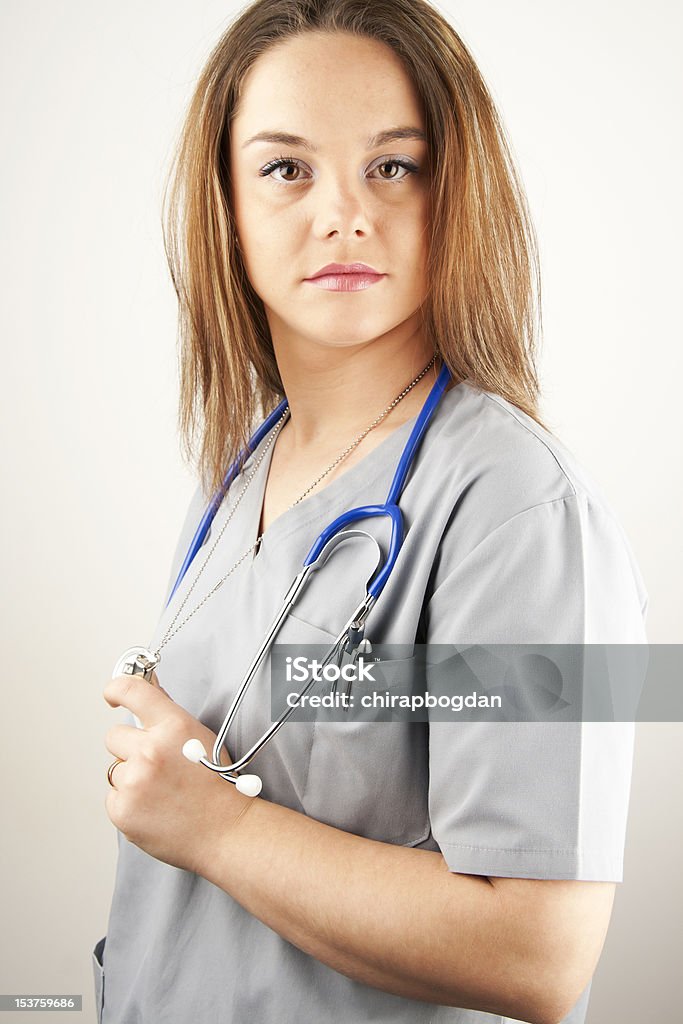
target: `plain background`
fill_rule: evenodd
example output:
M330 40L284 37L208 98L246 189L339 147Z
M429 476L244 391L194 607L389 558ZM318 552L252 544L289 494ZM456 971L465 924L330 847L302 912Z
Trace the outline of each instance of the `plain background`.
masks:
M84 1020L94 1019L90 949L106 930L116 857L116 834L104 811L108 755L102 737L117 718L100 694L122 648L148 640L160 609L171 557L194 482L180 458L176 430L176 306L163 251L160 223L161 194L173 146L196 76L237 5L211 2L2 0L2 171L3 482L2 527L3 624L1 993L84 993ZM545 340L541 365L544 417L600 483L630 538L650 594L649 642L680 643L682 469L680 407L681 345L681 7L672 1L577 0L571 5L535 0L455 0L440 5L472 50L500 108L525 184L541 246ZM638 725L624 883L618 887L611 928L593 986L589 1023L673 1019L680 995L683 727L677 723Z

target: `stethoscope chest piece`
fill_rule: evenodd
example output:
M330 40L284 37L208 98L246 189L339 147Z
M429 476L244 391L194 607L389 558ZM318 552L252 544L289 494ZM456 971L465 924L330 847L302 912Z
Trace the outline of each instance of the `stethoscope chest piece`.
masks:
M122 675L141 675L146 681L150 682L155 668L161 659L143 646L135 646L126 650L117 661L112 674L112 678Z

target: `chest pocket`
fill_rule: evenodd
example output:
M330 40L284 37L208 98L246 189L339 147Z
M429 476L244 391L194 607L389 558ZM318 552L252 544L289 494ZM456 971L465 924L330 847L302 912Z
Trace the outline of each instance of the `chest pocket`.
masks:
M419 845L429 836L428 793L428 727L426 723L401 721L329 720L329 716L309 723L296 723L295 728L310 729L308 767L300 798L304 812L320 821L364 837L399 845ZM295 609L295 617L320 632L320 642L332 643L366 592L366 584L377 567L377 550L369 540L361 538L348 540L333 551L318 577L313 579ZM373 690L406 693L406 685L414 671L414 658L384 658ZM380 519L364 520L361 527L373 536L386 553L390 524ZM384 639L372 633L372 612L368 620L368 638L377 646ZM354 694L363 686L355 683ZM400 653L410 653L403 645Z
M430 829L427 805L427 731L424 723L391 722L356 722L314 722L308 777L303 799L304 812L320 821L370 839L407 846L418 845L428 837Z
M428 793L428 728L425 723L344 718L339 710L333 716L323 713L311 721L299 720L296 711L266 746L261 764L265 796L281 801L324 823L364 837L399 845L419 845L429 836ZM325 565L313 576L276 638L278 644L315 645L315 649L302 647L303 652L312 657L323 656L366 593L366 584L377 564L377 549L368 539L348 539L334 549ZM413 658L388 658L392 651L385 648L373 689L404 692L413 667ZM364 523L385 550L381 522L369 521ZM370 640L381 648L383 637L372 635L372 613L368 619ZM329 684L317 684L314 693L329 692ZM401 644L400 654L409 653L411 648ZM341 680L338 689L343 692L346 684ZM354 696L362 684L354 684Z
M419 845L430 833L428 809L428 731L426 723L418 722L345 719L342 711L336 711L333 716L323 714L310 721L287 722L273 740L284 739L285 730L291 729L289 743L296 737L299 753L306 758L305 771L299 778L299 801L304 813L327 824L364 837L399 845ZM414 658L383 659L373 689L380 693L404 692L414 670ZM292 623L311 638L313 630L321 653L334 641L335 635L292 616ZM356 683L353 691L355 700L359 700L360 683ZM339 690L343 692L346 683L340 681Z

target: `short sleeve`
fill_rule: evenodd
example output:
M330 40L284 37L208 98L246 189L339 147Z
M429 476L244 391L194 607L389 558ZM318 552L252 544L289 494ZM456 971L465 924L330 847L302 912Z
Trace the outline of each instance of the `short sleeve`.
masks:
M622 881L624 846L630 789L635 725L631 722L476 721L431 721L429 727L429 807L433 834L451 871L505 877ZM426 610L426 640L430 644L513 644L646 643L644 617L648 599L626 538L611 513L580 494L539 504L512 517L474 546L457 565L449 566L446 551L440 555L440 573Z

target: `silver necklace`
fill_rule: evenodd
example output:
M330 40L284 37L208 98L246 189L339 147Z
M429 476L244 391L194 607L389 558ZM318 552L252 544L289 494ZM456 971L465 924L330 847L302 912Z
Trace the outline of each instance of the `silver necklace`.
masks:
M259 535L256 540L238 559L183 620L179 625L174 626L196 585L257 471L259 466L281 429L289 414L288 406L269 435L265 445L246 480L184 598L154 653L147 648L138 646L127 649L117 662L112 677L123 674L143 676L147 681L151 680L152 674L161 659L161 650L211 597L249 554L260 545L265 532ZM361 442L417 384L433 365L436 359L436 354L418 375L389 405L287 509L293 508L309 494L311 490L357 447ZM230 493L228 489L224 498Z

